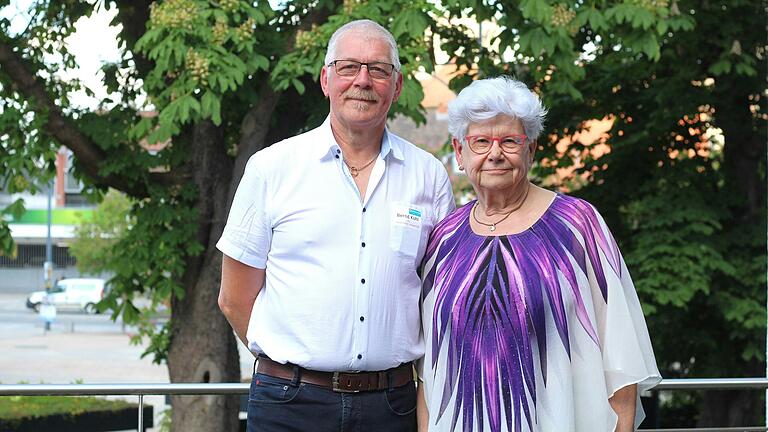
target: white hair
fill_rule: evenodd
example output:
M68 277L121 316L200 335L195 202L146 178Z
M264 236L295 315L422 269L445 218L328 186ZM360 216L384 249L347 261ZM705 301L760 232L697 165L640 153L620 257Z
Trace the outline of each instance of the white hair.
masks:
M365 34L368 38L373 35L378 36L389 45L390 51L390 61L395 66L395 70L401 70L401 65L399 59L399 52L393 35L386 29L374 21L365 19L350 22L342 26L334 32L329 41L325 58L324 64L328 65L336 59L336 46L338 41L342 35L348 32L355 32Z
M461 142L465 139L470 123L479 122L493 118L499 115L505 115L521 121L526 135L530 141L536 140L542 130L547 111L542 104L540 98L521 82L508 76L498 76L500 77L477 80L461 91L455 100L451 101L448 108L449 122L449 131L454 138Z

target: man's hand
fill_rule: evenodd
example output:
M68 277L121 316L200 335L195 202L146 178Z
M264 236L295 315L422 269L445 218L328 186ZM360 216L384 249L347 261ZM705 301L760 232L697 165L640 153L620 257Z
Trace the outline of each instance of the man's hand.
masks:
M254 302L264 284L265 278L265 270L252 267L224 255L222 265L221 286L218 299L219 307L241 341L248 347L246 336L249 321Z
M615 392L613 396L609 399L609 403L618 416L618 420L616 428L616 432L630 432L634 431L634 424L636 409L637 387L636 383L621 388Z

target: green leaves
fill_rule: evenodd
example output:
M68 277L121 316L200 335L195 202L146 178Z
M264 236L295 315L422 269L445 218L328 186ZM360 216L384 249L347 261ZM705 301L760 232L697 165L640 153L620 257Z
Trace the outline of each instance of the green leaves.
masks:
M608 19L613 20L616 24L620 24L631 21L631 18L633 14L634 6L624 3L622 4L618 4L612 7L608 8L605 12L605 17Z
M419 81L410 74L405 74L403 78L403 89L396 105L397 111L405 114L416 122L416 124L423 123L425 119L421 111L421 102L424 97L423 89Z
M707 331L704 323L714 323L724 319L722 306L712 297L724 292L717 280L734 275L735 268L719 244L718 237L724 228L723 222L727 216L719 204L711 199L713 193L708 174L697 174L695 170L685 170L682 166L692 167L693 163L683 163L679 169L668 167L658 170L639 193L629 193L637 197L622 208L623 223L629 228L623 248L627 263L648 319L655 345L662 347L664 361L687 361L701 349L705 352L712 350L695 339ZM700 329L691 331L691 344L680 351L674 348L677 336L670 326L682 326L694 320Z
M221 100L242 86L250 75L269 68L269 58L259 51L273 48L258 44L262 34L254 32L257 25L263 25L268 21L269 8L251 6L244 2L233 3L233 7L221 9L206 1L196 0L172 0L155 7L146 32L136 44L136 48L155 63L145 82L145 89L153 95L152 102L160 112L156 126L148 137L150 142L162 142L179 133L183 125L207 119L220 126L222 122ZM141 131L146 131L146 125L140 125Z
M268 59L264 56L258 54L254 54L254 55L250 57L247 61L248 61L248 67L255 71L259 70L268 71L270 65Z
M644 8L624 3L626 4L620 4L606 10L605 15L607 19L613 19L617 24L628 23L635 28L641 28L644 30L648 30L654 26L656 18L652 12Z
M70 247L70 253L76 258L78 270L84 274L94 274L111 273L115 264L115 253L114 249L118 242L122 239L135 223L135 219L130 214L132 203L130 199L118 191L110 190L94 210L90 220L83 220L75 229L75 238Z
M659 44L656 37L653 33L649 32L645 32L637 41L637 45L636 46L652 60L656 61L660 59L660 49Z
M550 19L552 13L551 8L546 2L538 0L522 0L519 7L523 17L542 24Z
M757 76L757 71L755 67L757 62L753 56L749 53L733 52L732 48L730 52L723 52L719 59L710 66L708 70L711 73L715 76L720 76L732 74L746 76Z
M92 246L75 249L87 253L97 250L99 254L86 262L101 263L101 271L108 270L115 275L110 281L110 290L104 301L114 312L114 316L120 315L127 324L139 326L140 332L137 338L148 337L150 342L146 355L153 354L155 363L165 359L168 340L165 328L157 328L157 310L164 307L172 297L182 298L186 295L181 281L186 269L186 257L202 253L203 248L195 239L197 215L189 199L195 196L189 191L162 191L158 189L153 191L152 198L130 203L130 216L126 216L126 202L113 197L104 201L97 211L94 224L100 224L106 220L124 219L123 225L115 221L111 225L124 227L105 236L97 233L104 229L82 231L90 234L83 240ZM150 301L139 307L134 299L139 296ZM92 245L97 239L102 239L99 248ZM98 216L104 211L104 218Z
M206 91L201 99L201 114L203 118L210 117L213 122L217 126L221 124L221 104L220 99L216 97L212 91Z
M543 28L536 28L532 30L521 34L519 41L520 46L522 50L530 49L531 53L536 56L543 55L551 56L554 53L557 46L557 36L551 36L545 32Z
M405 35L409 35L411 36L424 34L431 20L423 9L418 9L418 3L413 3L414 7L408 8L399 12L395 17L390 28L390 30L396 39L398 39Z
M599 9L589 8L584 8L584 13L586 22L596 31L601 32L599 31L609 30L609 25L607 20L605 16Z
M26 210L24 200L18 197L15 201L4 208L0 214L5 215L9 215L15 220L19 220L22 216Z
M8 223L4 220L0 219L0 256L12 257L13 258L15 257L17 252L15 243L12 237Z

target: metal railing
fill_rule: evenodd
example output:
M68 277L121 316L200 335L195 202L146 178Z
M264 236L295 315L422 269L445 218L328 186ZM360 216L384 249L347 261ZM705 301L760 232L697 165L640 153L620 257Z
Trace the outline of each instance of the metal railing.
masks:
M144 396L151 395L209 395L248 394L250 383L174 383L172 384L32 384L0 385L0 396L102 396L107 395L118 396L133 395L138 396L138 431L144 431ZM768 389L768 378L697 378L693 379L664 379L652 391L694 390L751 390ZM766 432L768 427L749 426L751 427L700 428L642 429L643 432Z

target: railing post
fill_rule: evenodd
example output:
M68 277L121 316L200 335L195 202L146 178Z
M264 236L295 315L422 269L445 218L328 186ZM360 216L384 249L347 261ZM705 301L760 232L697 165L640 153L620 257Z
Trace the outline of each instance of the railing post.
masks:
M138 397L139 404L138 421L138 432L144 432L143 421L143 407L144 409L143 400L144 396L145 395L141 394Z

